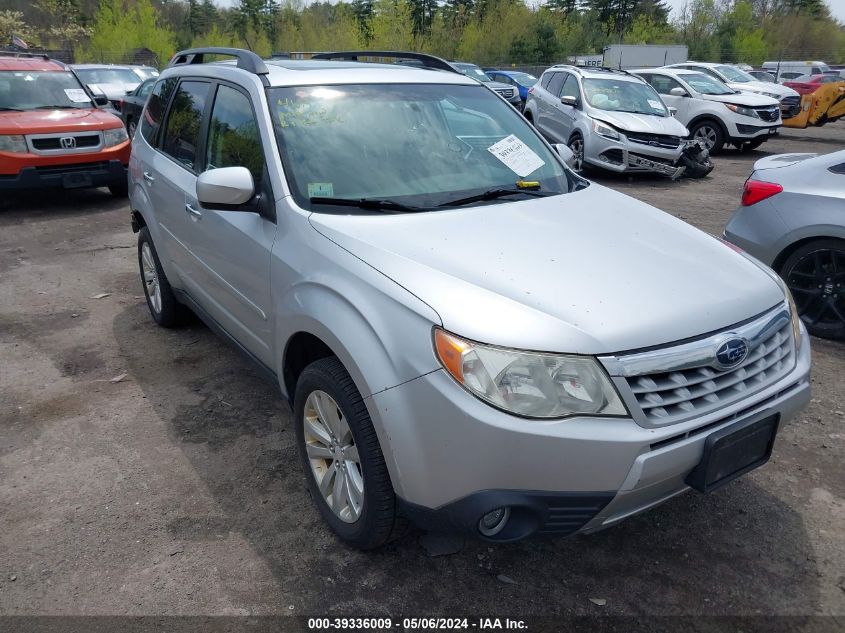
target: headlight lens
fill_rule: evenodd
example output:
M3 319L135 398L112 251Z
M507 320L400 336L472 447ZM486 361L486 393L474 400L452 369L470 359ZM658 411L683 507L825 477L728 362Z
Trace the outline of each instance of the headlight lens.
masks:
M599 135L608 138L615 140L619 140L619 136L618 132L611 127L599 121L594 119L593 122L593 131Z
M735 104L726 103L725 106L730 110L738 114L754 118L759 118L758 113L754 110L750 108L743 106Z
M20 135L0 135L0 151L8 152L21 153L27 152L26 142L24 136Z
M590 357L527 352L484 345L460 338L436 327L434 339L437 356L449 374L475 396L496 407L520 416L535 418L559 418L571 415L621 416L628 413L611 381L597 361Z
M104 139L104 143L106 147L113 146L125 141L128 139L128 135L124 126L119 128L107 129L103 131Z
M791 292L781 277L777 275L777 279L786 297L789 306L792 332L795 343L796 352L801 348L802 340L800 326L800 317Z

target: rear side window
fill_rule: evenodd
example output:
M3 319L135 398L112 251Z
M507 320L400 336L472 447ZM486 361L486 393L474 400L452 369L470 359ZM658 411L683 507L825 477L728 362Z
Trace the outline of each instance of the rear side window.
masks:
M155 145L159 129L163 120L166 107L177 83L176 78L170 78L157 82L148 100L147 106L141 121L140 131L145 140L151 145Z
M265 163L256 119L249 99L241 92L222 84L218 89L212 110L207 146L206 169L239 166L248 168L256 183L261 181Z
M560 72L559 73L555 73L547 88L550 93L555 96L559 96L562 86L568 74Z
M555 73L549 73L547 72L542 75L540 82L541 87L547 89L550 82L552 78Z
M179 86L173 98L167 118L161 149L171 157L191 171L195 171L200 135L200 130L209 90L209 84L204 82L184 81Z

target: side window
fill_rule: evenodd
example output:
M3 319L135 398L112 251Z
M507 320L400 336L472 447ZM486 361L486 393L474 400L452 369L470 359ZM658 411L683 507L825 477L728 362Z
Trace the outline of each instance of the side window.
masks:
M829 168L829 171L836 174L845 175L845 163L841 163L841 164L836 165Z
M249 99L242 92L221 84L218 89L211 113L211 120L208 138L206 160L206 169L236 166L242 166L249 169L256 184L261 180L265 162L256 119Z
M684 88L677 81L669 77L658 75L652 75L651 79L649 82L659 94L670 95L673 88Z
M150 96L140 124L140 131L145 140L151 145L155 145L158 132L164 117L165 110L175 87L178 79L172 78L157 81Z
M155 83L151 81L141 86L141 88L138 92L138 96L145 97L149 95Z
M567 74L562 72L556 72L553 76L546 89L554 96L559 96L565 79L566 79Z
M574 76L568 73L565 73L566 77L560 96L562 97L569 96L573 97L577 100L580 100L580 91L577 80Z
M552 78L555 73L546 72L541 76L540 83L541 87L548 90L548 86Z
M209 90L209 84L204 82L188 81L183 81L179 86L173 99L167 118L162 145L162 151L190 170L194 171L197 160L197 152L200 136L200 129Z

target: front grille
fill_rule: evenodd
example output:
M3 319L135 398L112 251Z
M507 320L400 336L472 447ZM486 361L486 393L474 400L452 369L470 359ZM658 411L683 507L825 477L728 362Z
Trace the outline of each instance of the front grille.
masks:
M676 149L681 144L681 138L677 136L653 134L630 132L625 132L626 137L632 142L665 148Z
M497 89L496 92L506 99L511 99L509 98L513 97L514 93L513 89Z
M754 108L761 120L768 122L772 122L776 121L779 117L779 112L778 108L774 107L765 107L761 108Z
M566 498L550 498L548 502L546 519L538 531L542 534L570 534L575 532L585 525L603 509L611 499L612 495L585 495Z
M647 160L669 166L674 166L676 161L660 157L657 157L649 155L632 152L629 152L629 156L636 156L641 158Z
M54 137L49 137L33 138L31 142L34 149L41 151L59 151L65 149L61 144L61 137L58 136ZM89 134L87 135L71 135L70 137L75 139L75 149L98 147L100 144L100 138L99 134Z
M651 373L628 377L627 382L647 421L661 425L678 422L694 416L700 416L716 409L736 402L778 380L788 373L794 365L794 357L791 324L788 318L782 323L778 322L778 327L762 331L757 340L751 340L752 348L747 357L738 367L722 371L706 365L667 372Z

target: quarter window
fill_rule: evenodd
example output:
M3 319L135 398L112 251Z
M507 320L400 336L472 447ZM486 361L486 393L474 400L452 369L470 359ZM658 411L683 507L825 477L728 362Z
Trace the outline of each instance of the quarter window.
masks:
M162 146L163 151L188 169L194 171L196 165L201 125L210 84L204 82L184 81L179 85L168 114Z
M212 110L206 157L206 169L237 166L246 167L251 173L255 182L259 182L262 177L265 162L257 124L250 102L244 94L230 87L221 85L218 89Z
M164 117L165 110L175 87L177 82L175 78L162 80L157 82L150 96L141 121L140 128L141 133L145 140L151 145L155 145L158 132Z
M559 72L555 73L548 86L547 89L551 94L555 96L559 96L565 79L566 79L567 73Z

